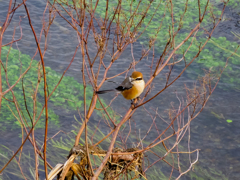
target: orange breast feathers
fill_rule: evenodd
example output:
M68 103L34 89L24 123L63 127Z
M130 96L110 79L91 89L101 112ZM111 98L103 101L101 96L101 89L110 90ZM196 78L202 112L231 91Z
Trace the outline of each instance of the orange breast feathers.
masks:
M141 82L133 82L133 84L132 88L128 89L125 90L120 93L124 96L125 99L130 100L137 98L143 91L145 87L145 82L143 81L139 81Z

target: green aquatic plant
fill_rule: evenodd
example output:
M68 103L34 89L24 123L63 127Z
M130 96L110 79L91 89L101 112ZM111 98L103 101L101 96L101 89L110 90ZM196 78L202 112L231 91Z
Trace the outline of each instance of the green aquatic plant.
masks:
M121 2L121 13L115 14L115 9L118 7L118 0L114 0L108 3L108 18L111 19L114 15L120 19L120 23L119 25L122 29L122 31L129 31L127 24L132 24L130 31L134 31L134 28L139 27L138 32L143 32L139 39L139 43L147 46L152 44L151 39L155 39L155 48L158 53L162 53L165 46L169 39L174 27L175 32L181 27L180 31L174 39L176 45L183 41L191 30L194 24L199 23L199 15L196 11L196 7L198 7L198 1L186 1L178 0L173 2L173 8L174 26L172 26L171 7L170 1L155 0L157 1L142 0L141 2L128 0ZM211 68L212 72L219 70L225 66L227 58L232 54L234 55L229 58L228 65L223 73L221 81L228 85L220 84L217 86L226 90L230 88L240 91L239 65L240 67L240 50L234 51L238 48L238 44L236 42L232 42L226 39L226 37L220 37L216 38L212 37L203 50L196 59L197 67L187 69L189 77L194 79L205 71L203 70ZM224 3L220 0L210 1L205 16L201 25L203 27L207 30L213 26L215 20L221 15L221 11L218 7L219 4ZM188 51L184 56L184 60L188 62L199 52L199 48L206 39L206 35L204 30L200 28L194 39L192 44ZM106 0L99 1L95 12L103 18L105 17L106 9ZM192 40L190 37L187 42L181 46L181 48L175 53L180 58L188 48ZM240 5L240 0L228 1L228 7L235 8ZM204 10L208 0L200 0L200 6L202 10ZM94 6L97 0L86 2L88 8L89 7ZM61 3L66 4L73 5L72 1L65 0ZM145 19L140 23L142 16L147 11ZM151 2L149 10L147 9Z
M225 84L219 84L218 87L219 87L226 90L230 89L234 89L238 91L240 90L240 69L239 71L240 63L240 51L239 46L236 42L232 42L228 41L225 37L221 37L217 38L212 38L206 46L206 47L200 55L197 62L203 65L199 68L201 73L202 69L207 68L211 68L211 71L214 72L225 67L226 63L227 58L228 59L228 63L222 75L221 80Z
M200 166L196 165L194 168L194 171L190 171L189 174L191 180L207 180L205 179L214 180L220 180L218 179L224 180L228 180L228 179L224 173L219 170L217 170L214 168L209 167L205 168L203 168Z
M239 7L240 5L240 0L231 0L228 2L228 6L229 6L234 9L235 8ZM217 2L221 3L223 1L218 0Z
M141 21L142 15L147 11L146 17L143 22L140 26L139 32L141 32L146 28L145 32L142 34L142 38L140 40L143 44L147 44L150 38L156 37L155 43L156 42L155 46L161 51L167 42L169 38L169 27L172 34L173 29L171 29L172 20L171 13L173 13L174 17L174 28L176 32L179 27L185 30L183 32L179 33L175 39L176 43L180 42L185 38L188 33L187 30L191 30L192 26L195 23L199 22L199 15L196 11L196 7L198 7L198 1L189 1L183 2L182 0L178 0L173 2L173 12L170 11L171 6L170 1L166 1L158 0L154 1L144 0L140 2L140 5L138 1L123 1L121 5L121 12L122 13L118 14L123 26L126 23L133 23L132 30L140 24L137 24ZM211 24L211 16L213 15L217 17L221 15L221 11L211 4L207 8L207 13L203 21L202 26L206 26ZM110 20L114 14L116 8L118 4L118 0L115 0L108 3L108 14ZM97 6L96 11L101 17L105 17L106 7L106 1L100 1ZM204 9L207 3L207 0L201 0L200 5L201 9ZM135 14L134 19L131 19L134 12ZM139 7L136 12L134 11L138 5ZM202 32L198 34L203 34L205 32L201 31ZM125 28L120 24L121 28ZM150 6L149 11L148 8L149 4Z
M238 48L238 44L227 40L225 37L212 38L197 58L198 68L195 67L187 70L192 78L193 77L192 72L195 74L194 78L204 72L204 69L211 69L213 72L225 66L227 58L233 53L233 57L230 57L228 65L224 72L221 81L229 85L227 87L220 84L219 87L225 89L232 88L236 90L240 90L240 80L239 75L240 55L239 57L240 50L234 53L234 51ZM172 33L172 28L171 26L172 22L170 6L170 1L166 1L156 0L158 1L153 1L141 26L139 32L142 32L146 28L145 32L140 37L140 43L144 45L151 45L149 39L155 38L155 48L157 52L161 53L170 37L169 33ZM176 44L179 44L187 35L193 26L195 24L199 22L199 16L196 12L196 7L198 7L198 1L188 1L184 2L179 0L173 2L174 28L176 32L179 27L182 29L174 39ZM133 23L132 30L137 26L138 26L144 12L146 12L147 8L151 1L143 0L141 4L137 1L129 1L131 0L122 2L121 11L119 17L121 21L120 27L126 31L127 27L124 28L124 23ZM208 29L213 26L213 16L216 20L220 15L222 11L216 6L223 1L217 0L215 1L210 1L205 17L201 25L201 27ZM199 48L205 40L206 35L203 29L200 29L193 41L192 45L184 57L187 62L191 61L194 56L199 52ZM105 17L106 7L106 1L100 1L96 9L96 13L100 15L102 18ZM113 15L118 4L116 0L108 3L108 14L110 20ZM175 54L181 56L188 48L192 41L191 37ZM240 4L240 0L229 1L228 6L232 8L236 7ZM200 4L202 11L207 3L207 0L201 0ZM135 13L134 19L130 20L134 12L134 10L138 5L140 6ZM223 54L222 48L226 49ZM97 1L93 1L93 4Z
M29 55L23 54L19 51L15 49L7 47L2 47L1 59L7 70L7 75L10 86L14 84L18 79L20 74L26 70L30 66L31 66L27 73L24 76L16 85L13 89L18 104L17 104L21 114L25 121L28 126L31 126L31 120L33 112L33 95L38 82L39 71L38 70L40 66L39 62L35 60L31 61L31 57ZM52 95L49 101L50 105L49 110L50 125L59 126L59 119L55 112L54 113L53 107L57 107L62 109L66 111L71 110L83 110L83 85L75 80L74 77L64 76L61 82L56 89ZM19 118L18 113L14 104L11 100L12 100L12 93L8 92L2 100L2 104L0 114L0 118L1 130L3 130L10 126L14 129L21 126L21 122ZM49 95L58 83L62 75L53 70L49 67L46 67L47 77L47 90ZM39 85L37 99L36 103L37 111L36 118L39 115L44 102L43 101L44 93L43 89L44 85L42 78L41 77ZM93 92L92 88L90 86L86 86L86 102L87 106L89 106ZM45 126L44 117L44 112L36 126L38 128L42 128ZM2 83L3 91L7 90L9 87L6 81L6 76L3 72L3 79ZM110 115L113 116L114 112L109 109L107 109ZM95 112L100 116L102 115L100 111ZM99 102L98 101L97 106L99 109L101 106ZM25 104L25 99L27 106L28 112L27 112ZM103 100L101 100L105 107L106 105Z
M32 157L27 153L22 153L21 156L22 161L20 163L19 160L19 156L16 157L6 170L6 172L0 175L0 180L10 180L14 178L15 179L33 179L35 178L31 177L30 173L22 175L24 174L20 173L23 171L23 169L19 169L21 165L29 168L24 168L24 170L31 170L32 169L33 171L33 164L30 162L34 162ZM0 163L3 164L5 164L9 159L12 155L12 150L5 146L1 145L0 148L0 155L1 159ZM42 163L41 159L40 162Z

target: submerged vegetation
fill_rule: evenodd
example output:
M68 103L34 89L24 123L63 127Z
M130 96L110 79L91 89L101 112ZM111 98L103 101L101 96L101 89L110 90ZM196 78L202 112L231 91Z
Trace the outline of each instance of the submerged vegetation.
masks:
M226 59L229 58L227 67L224 71L221 80L222 81L230 86L219 85L219 87L228 90L231 88L240 91L240 51L239 44L228 40L223 35L214 35L206 45L197 58L195 62L200 65L193 68L187 69L188 74L190 78L195 79L203 74L204 74L204 69L211 69L214 73L225 66ZM155 42L155 48L158 53L160 53L164 50L164 46L169 39L169 32L168 30L172 21L170 6L171 6L169 1L163 1L159 0L153 2L154 6L151 6L146 17L141 25L141 32L146 28L146 29L139 39L140 43L146 46L151 46L153 38ZM201 26L205 27L207 30L201 29L199 30L194 40L188 39L188 41L182 45L176 53L176 62L183 57L185 62L190 62L194 56L198 53L201 44L205 42L208 36L207 31L221 14L221 8L224 3L220 0L210 1L207 8L207 12L204 18ZM178 44L188 35L188 31L192 29L194 24L199 21L199 16L196 12L196 8L198 5L198 1L188 1L188 6L186 7L182 0L175 1L173 10L175 31L180 31L174 39L176 44ZM138 2L139 1L123 1L120 18L123 27L123 23L129 23L127 20L131 17L131 13L138 5L140 6L137 11L135 18L133 20L133 28L137 26L134 22L138 22L142 16L141 12L145 9L150 2L149 0L145 0L139 5ZM105 11L106 1L100 1L96 9L96 13L100 14L102 18L105 16ZM114 15L114 11L117 5L117 1L112 1L109 5L109 15L110 19ZM229 7L234 8L240 5L240 0L235 0L228 3ZM200 3L201 8L203 9L208 0L201 0ZM166 5L169 9L164 9ZM187 51L187 53L183 52Z
M23 77L19 83L17 83L13 90L15 93L15 97L18 103L18 107L22 115L27 126L32 126L31 121L33 114L33 109L34 101L33 96L35 92L35 88L40 81L39 86L37 92L38 94L35 107L36 117L38 117L41 111L40 107L41 108L43 104L44 91L43 76L39 71L41 67L40 63L36 60L32 60L29 55L23 54L19 51L15 49L6 46L2 48L1 59L5 66L6 67L9 85L11 86L19 79L18 75L21 74L25 71L30 67L28 71ZM59 126L59 118L56 114L52 108L57 108L65 111L72 110L78 110L83 111L83 85L75 80L73 77L67 76L63 76L61 83L59 84L57 88L53 93L49 101L51 105L49 108L48 115L50 119L50 125ZM2 105L0 113L0 120L1 130L7 129L5 127L11 127L14 129L21 127L22 123L18 117L17 119L17 110L12 100L12 95L9 91L5 96L5 97L2 101ZM62 75L51 69L50 67L46 67L46 74L48 82L47 85L47 90L50 94L58 83ZM86 90L87 101L86 102L88 107L93 93L92 87L88 86L87 85ZM45 128L44 119L44 114L42 114L39 122L37 123L36 128ZM5 74L3 74L3 83L2 85L3 89L7 89L8 87ZM109 114L113 116L113 111L108 110ZM98 116L102 116L101 112L97 111ZM104 105L106 105L104 101L105 100L101 100ZM99 101L96 107L100 107Z
M1 58L0 85L0 123L3 128L10 124L11 129L22 128L21 144L15 152L11 154L5 153L6 148L0 149L1 156L5 158L0 174L4 171L6 177L13 172L7 169L12 167L19 169L19 177L26 179L33 178L37 180L45 175L46 180L56 177L60 180L74 177L95 180L99 178L103 179L156 179L156 177L164 179L179 179L194 168L199 159L199 149L190 149L191 141L190 124L202 111L216 87L222 74L235 72L236 68L226 63L238 65L239 60L232 57L238 54L238 45L227 42L226 38L220 37L212 38L214 30L221 21L227 2L203 0L193 1L171 0L163 1L159 0L151 1L147 0L105 1L60 1L56 0L47 2L41 19L42 27L40 34L35 31L28 8L28 4L24 1L16 7L11 0L4 25L0 32L0 52ZM71 29L71 34L76 40L75 54L70 58L69 68L77 53L80 57L81 84L72 77L65 76L67 69L61 74L44 65L45 54L48 50L49 36L55 31L48 31L58 15L66 26ZM102 88L106 81L121 76L128 76L130 72L137 69L144 70L145 89L140 98L136 99L123 108L119 101L116 106L115 113L112 109L114 97L107 104L94 92ZM8 43L2 46L2 38L21 6L26 10L25 20L27 20L34 38L33 42L36 46L40 58L39 62L11 47L16 41L14 28L12 40L7 39ZM167 96L163 109L159 110L160 104L153 102L162 93L175 93L170 87L190 68L194 61L203 65L204 70L198 68L194 69L198 77L190 76L197 81L194 85L183 84L185 91L180 98L176 92L175 103ZM50 137L49 128L60 126L59 118L53 110L57 108L65 111L78 110L81 123L70 124L77 128L69 133L65 131L59 140L53 139L58 133ZM138 58L134 58L133 45L136 41L142 48ZM120 57L127 48L131 48L131 52L126 60L121 61ZM22 171L22 167L27 167L23 154L28 154L29 167ZM225 49L224 53L215 53L216 46ZM35 128L45 128L44 133L35 132ZM26 153L24 149L28 140L31 146ZM160 75L164 81L163 86L158 86ZM155 172L158 163L162 172ZM196 174L192 173L189 177L196 179ZM211 174L204 177L209 177L216 172L212 170ZM224 46L217 46L224 41ZM125 65L120 67L119 61ZM174 66L179 67L176 72ZM142 125L144 130L140 131ZM68 155L67 160L63 158Z

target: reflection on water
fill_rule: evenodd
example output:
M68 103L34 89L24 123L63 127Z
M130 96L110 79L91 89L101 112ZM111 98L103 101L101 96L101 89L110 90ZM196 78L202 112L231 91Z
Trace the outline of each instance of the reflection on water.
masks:
M239 107L240 97L238 92L231 90L227 91L217 88L212 96L205 109L191 124L191 149L201 148L200 159L198 165L209 172L215 171L218 178L222 172L222 180L225 177L231 179L240 179L240 174L239 169L240 163L239 138L240 140L239 122L240 112ZM56 71L62 73L68 65L78 43L75 32L72 32L71 27L62 20L58 15L50 29L48 40L48 48L45 57L45 63ZM23 39L15 45L12 46L15 48L19 48L22 53L28 54L32 57L36 50L36 45L31 43L34 42L27 18L23 18L26 14L22 6L15 14L12 25L5 34L5 42L12 38L12 28L18 25L20 15L22 19L21 25L23 29ZM180 96L184 96L184 83L193 84L193 81L188 79L188 76L185 75L166 91L161 94L154 101L154 106L158 106L158 112L164 114L165 110L170 109L170 102L178 103L175 92ZM231 9L227 8L225 14L230 19L221 23L215 32L215 36L226 36L228 40L235 41L235 37L228 32L233 31L239 31L239 15L235 13ZM43 1L27 1L33 24L37 34L40 33L42 21L42 14L45 7ZM75 124L73 114L77 116L77 112L68 112L61 109L54 109L56 113L60 116L61 124L66 132L70 131L73 127L68 124ZM123 54L108 73L111 76L127 68L128 63L125 62L132 60L130 47ZM13 150L17 149L20 143L15 137L20 135L9 130L7 126L8 133L4 133L0 139L1 144ZM78 51L76 58L66 75L72 76L81 83L81 53ZM144 132L150 127L149 122L145 120L137 121L142 118L142 113L147 113L141 108L137 114L133 118L137 128ZM119 114L124 113L129 106L129 102L125 101L122 97L118 97L113 103L113 107ZM163 87L165 82L165 75L163 71L154 83L155 88L152 94ZM1 4L0 19L4 19L8 6L8 2L2 0ZM145 77L149 76L146 72L150 69L145 65L144 60L138 64L137 69L143 73ZM134 46L134 56L136 60L141 56L141 47L137 42ZM59 129L55 127L50 127L49 136L55 134ZM205 179L210 178L203 172L198 172L196 169L196 174ZM102 88L107 87L115 87L114 83L109 82L104 84ZM101 96L108 101L115 96L114 94ZM113 80L120 83L124 77L120 76ZM178 69L171 74L174 76L178 74ZM17 27L16 40L19 36L19 30ZM96 52L94 46L89 53ZM90 42L94 43L94 38L89 38ZM36 135L41 134L43 130L39 130ZM149 140L155 135L148 135ZM183 177L180 179L189 179L189 177ZM34 59L39 60L38 54ZM233 120L228 124L227 119ZM195 69L198 64L193 64ZM42 141L43 137L38 137ZM121 102L121 108L118 107ZM106 59L111 57L105 56ZM228 84L223 85L228 86Z

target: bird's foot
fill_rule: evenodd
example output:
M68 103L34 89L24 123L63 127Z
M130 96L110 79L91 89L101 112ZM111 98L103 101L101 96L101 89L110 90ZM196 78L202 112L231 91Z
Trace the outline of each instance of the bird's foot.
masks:
M131 100L131 105L133 105L134 104L134 100L132 98Z
M131 100L131 104L133 107L137 106L138 102L137 104L138 100L138 98L136 102L134 101L137 99L133 99Z

